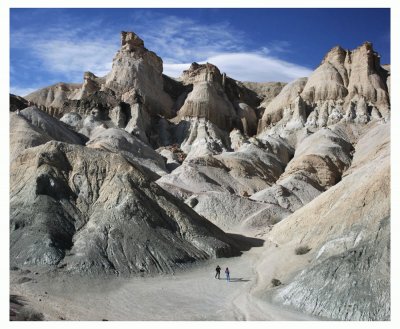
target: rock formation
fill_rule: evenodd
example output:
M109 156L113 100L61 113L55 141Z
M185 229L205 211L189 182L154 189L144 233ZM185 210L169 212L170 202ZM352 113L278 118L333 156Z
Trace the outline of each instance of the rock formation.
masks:
M105 150L119 154L121 154L127 160L133 163L137 166L143 166L149 169L153 172L159 175L163 175L167 174L167 171L164 160L161 155L160 155L149 146L134 136L123 130L114 128L99 130L94 133L92 137L86 144L88 147Z
M278 122L283 118L285 109L288 111L290 111L292 103L299 94L303 89L307 81L307 78L301 78L291 83L286 85L280 92L277 96L267 103L261 103L261 106L265 107L264 113L261 120L259 122L259 126L258 130L260 131L264 130L265 127L276 124Z
M11 143L10 240L11 265L41 266L74 272L103 273L167 273L196 261L214 257L240 255L238 242L224 232L261 237L274 247L266 249L257 266L258 278L251 293L323 318L349 320L386 320L390 318L389 278L390 164L389 157L390 97L390 65L381 66L379 56L368 42L351 51L338 46L330 50L310 77L301 78L287 84L277 82L259 83L235 81L212 64L193 63L177 80L163 75L162 59L144 47L144 42L134 32L122 32L120 49L114 58L111 72L102 78L85 71L83 84L61 83L42 89L22 98L10 96ZM283 283L280 287L271 286L271 279ZM274 268L269 268L272 257Z
M82 84L62 83L58 83L51 86L43 88L28 95L24 98L37 105L47 108L53 107L54 108L62 108L65 101L70 99L74 99L77 95L81 93Z
M275 292L275 298L308 312L329 318L345 320L388 320L390 316L389 289L390 267L389 248L390 184L389 140L390 130L387 124L379 124L364 133L356 145L353 162L342 181L274 227L269 237L279 245L287 243L294 247L304 245L311 249L311 263L292 279L288 273L284 274L289 284ZM293 253L293 257L299 257Z
M144 46L144 42L137 35L132 32L121 32L121 48L117 53L114 58L111 72L105 78L105 83L104 88L108 88L112 90L121 97L121 100L127 103L132 104L136 103L137 94L141 96L143 103L147 108L151 114L159 114L167 116L171 116L172 101L167 93L163 92L163 83L162 70L163 72L162 60L155 53L148 50Z
M28 107L17 113L11 115L10 130L10 139L11 163L23 150L40 145L52 140L75 144L82 145L86 142L86 138L72 130L68 126L49 115L41 111L36 107Z
M29 102L25 99L22 97L16 95L10 94L10 111L13 112L18 111L16 110L21 110L29 106Z
M307 113L310 117L307 121L308 126L315 127L322 127L334 124L343 119L349 122L354 120L359 123L365 123L369 120L382 117L388 119L390 106L389 91L386 81L388 74L386 70L381 67L379 55L373 49L371 43L366 42L353 51L345 50L338 46L329 51L317 69L313 72L304 85L293 85L291 93L287 85L280 93L268 106L259 125L259 132L267 127L278 123L283 119L285 111L288 112L288 119L281 122L281 124L286 124L293 114L292 106L295 101L295 87L301 93L301 97L307 104ZM360 110L352 113L354 105Z
M52 265L62 264L72 271L99 273L106 272L123 273L154 272L169 272L179 264L209 257L234 255L238 253L224 233L152 182L146 174L119 155L91 148L58 142L50 142L40 146L28 149L12 162L10 199L11 205L11 265L33 264Z

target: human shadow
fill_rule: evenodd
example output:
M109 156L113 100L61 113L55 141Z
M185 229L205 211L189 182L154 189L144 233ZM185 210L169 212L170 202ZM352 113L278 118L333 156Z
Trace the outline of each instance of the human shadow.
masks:
M254 247L259 247L263 246L265 241L262 239L244 236L244 235L230 233L226 233L231 239L237 248L241 251L247 251Z
M229 282L247 282L251 281L251 280L240 278L230 278Z

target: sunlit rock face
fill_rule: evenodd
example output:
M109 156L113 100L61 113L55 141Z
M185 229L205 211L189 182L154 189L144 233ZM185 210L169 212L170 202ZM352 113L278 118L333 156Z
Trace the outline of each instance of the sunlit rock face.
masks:
M390 113L389 85L387 85L389 72L380 66L380 56L374 51L371 43L367 42L353 51L345 50L339 46L335 47L328 52L318 68L314 71L304 85L297 82L288 85L282 91L268 106L259 125L259 132L277 123L286 124L295 112L297 91L307 105L306 113L308 117L306 125L313 128L329 126L343 120L364 124L372 120L383 118L388 121Z

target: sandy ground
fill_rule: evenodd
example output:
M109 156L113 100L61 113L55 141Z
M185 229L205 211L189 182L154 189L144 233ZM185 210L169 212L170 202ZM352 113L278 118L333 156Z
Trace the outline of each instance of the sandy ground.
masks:
M270 263L270 273L257 273L255 265L261 261L261 256L265 262L265 251L273 250L276 246L266 241L263 247L254 247L239 257L225 258L199 263L187 270L171 275L152 277L121 278L115 277L93 279L88 277L59 275L54 277L36 272L24 273L20 271L11 271L10 293L23 297L29 306L44 314L46 320L195 320L319 320L310 316L267 302L267 298L261 299L255 296L261 279L272 275L274 266ZM221 280L214 278L215 268L218 263L222 267ZM227 283L223 271L228 266L231 271L231 281ZM270 252L275 260L282 252ZM23 277L33 279L23 283L17 283Z

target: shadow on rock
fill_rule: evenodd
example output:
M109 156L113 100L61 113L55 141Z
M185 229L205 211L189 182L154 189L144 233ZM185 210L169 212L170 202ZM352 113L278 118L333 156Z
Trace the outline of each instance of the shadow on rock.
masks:
M236 247L241 251L247 251L254 247L261 247L263 246L265 241L262 239L244 236L244 235L230 233L226 233L233 241Z
M21 296L11 294L10 297L10 321L40 321L44 320L44 317L42 313L38 312L35 310L26 305L26 300Z

